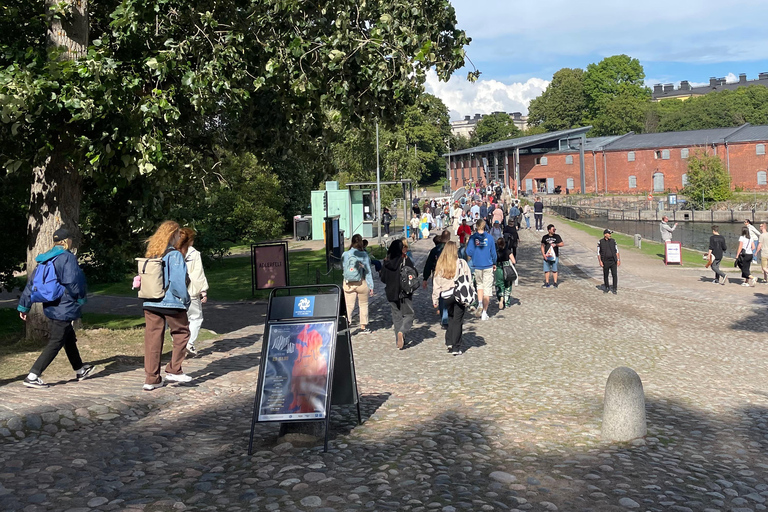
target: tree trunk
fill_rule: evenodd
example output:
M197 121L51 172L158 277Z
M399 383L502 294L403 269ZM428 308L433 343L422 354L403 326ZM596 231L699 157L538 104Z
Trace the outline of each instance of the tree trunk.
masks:
M27 280L32 278L36 266L35 257L52 248L52 236L55 230L64 225L73 233L74 248L78 246L80 240L79 221L80 205L82 194L82 179L72 159L72 144L66 135L54 143L53 149L41 164L34 169L34 177L31 189L28 224L27 267ZM49 10L49 26L46 36L49 47L64 47L68 50L61 57L73 60L83 56L87 50L89 30L87 0L66 0L70 8L70 14L64 18L56 18L50 14L50 9L59 2L55 0L46 0L46 6ZM34 304L27 318L26 331L26 339L38 339L48 337L48 323L43 314L41 304ZM62 132L66 132L66 127L62 127Z

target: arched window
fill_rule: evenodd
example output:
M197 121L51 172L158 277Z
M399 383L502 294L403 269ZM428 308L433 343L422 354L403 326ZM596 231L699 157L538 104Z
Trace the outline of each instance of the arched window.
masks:
M767 174L766 171L758 171L757 174L757 184L760 185L764 185L768 184Z
M573 164L573 156L571 155L566 155L565 159L565 163L569 165L572 164Z
M636 176L629 176L629 188L632 189L637 188L637 183Z
M572 178L567 178L566 187L567 189L572 190L575 188L574 183L574 179Z

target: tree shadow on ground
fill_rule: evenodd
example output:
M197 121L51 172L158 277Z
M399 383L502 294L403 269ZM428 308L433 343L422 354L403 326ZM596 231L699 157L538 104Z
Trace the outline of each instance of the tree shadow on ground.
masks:
M5 446L0 459L5 476L3 484L11 490L31 472L41 472L62 510L82 505L95 496L123 500L123 506L147 504L146 511L164 510L177 501L200 508L237 507L282 508L305 499L331 509L409 510L450 507L460 510L551 510L616 511L634 508L645 510L761 509L768 486L768 408L758 405L712 414L667 397L647 400L649 437L640 443L596 443L592 429L566 423L561 425L563 434L542 442L539 432L559 426L546 409L500 413L498 407L487 410L450 404L435 414L408 415L401 398L375 390L362 396L361 405L366 421L358 428L354 406L333 407L330 450L276 446L278 424L260 422L256 427L254 456L246 457L253 395L244 393L166 414L165 407L132 408L137 417L130 421L108 421L78 430L41 435ZM11 512L26 508L33 491L0 494L0 509ZM584 398L584 409L593 415L600 408L594 399ZM80 492L63 495L55 489L74 489ZM88 464L71 465L82 457ZM61 471L43 471L48 467L61 467Z
M737 331L743 331L761 333L768 332L768 317L765 313L765 309L754 309L744 316L742 320L737 323L732 323L730 328ZM756 306L764 306L768 304L768 294L759 292L754 293L753 304Z

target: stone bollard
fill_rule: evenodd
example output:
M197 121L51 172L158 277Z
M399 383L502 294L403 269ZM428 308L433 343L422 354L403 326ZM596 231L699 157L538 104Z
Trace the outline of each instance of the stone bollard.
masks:
M612 371L607 380L604 401L602 429L602 440L607 441L613 441L624 442L643 437L647 434L644 393L641 379L635 371L627 367L618 367Z
M641 242L642 238L640 234L635 234L634 237L634 246L639 249L641 248Z

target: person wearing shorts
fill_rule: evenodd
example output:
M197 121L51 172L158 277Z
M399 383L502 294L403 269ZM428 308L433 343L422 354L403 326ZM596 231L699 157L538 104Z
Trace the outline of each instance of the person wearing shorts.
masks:
M485 230L486 223L482 219L477 221L476 226L476 232L470 236L467 245L467 255L471 260L477 287L478 301L482 305L481 314L481 320L489 320L487 310L494 287L494 279L495 265L497 257L495 245L493 238Z
M557 266L559 258L559 248L564 246L562 239L559 235L555 233L556 229L552 223L547 226L547 234L542 237L541 244L541 252L543 259L543 269L545 276L544 288L550 288L550 273L552 274L554 287L558 289L558 270Z

